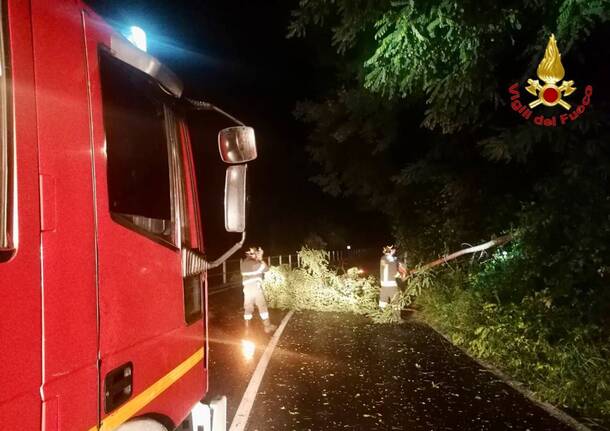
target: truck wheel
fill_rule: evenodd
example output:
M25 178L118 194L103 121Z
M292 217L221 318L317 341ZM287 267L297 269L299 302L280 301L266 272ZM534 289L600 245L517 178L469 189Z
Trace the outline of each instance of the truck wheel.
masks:
M169 431L166 427L159 423L151 419L145 418L138 418L140 419L135 419L124 424L115 430L117 431Z

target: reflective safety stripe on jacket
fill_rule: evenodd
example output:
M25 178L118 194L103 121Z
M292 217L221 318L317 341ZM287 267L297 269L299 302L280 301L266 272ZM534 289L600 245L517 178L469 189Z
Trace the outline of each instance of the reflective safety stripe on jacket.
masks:
M394 258L393 260L384 255L380 261L380 283L382 287L396 287L397 285L396 279L399 275L398 269L399 267L399 263L398 259Z
M240 266L242 278L242 282L244 286L247 285L262 282L263 278L263 273L267 271L267 265L263 262L258 261L255 259L249 258L240 260Z

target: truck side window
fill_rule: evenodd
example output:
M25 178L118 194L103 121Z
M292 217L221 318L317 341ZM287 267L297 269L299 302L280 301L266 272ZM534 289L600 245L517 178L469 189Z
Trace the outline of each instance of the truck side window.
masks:
M165 128L164 106L155 96L159 89L141 73L101 50L99 62L104 110L104 123L106 136L109 209L114 220L134 230L157 239L176 245L174 239L174 218L172 212L170 174L168 156L168 145Z
M187 177L187 171L192 168L192 164L188 163L186 159L190 157L187 153L185 146L188 145L185 136L179 137L180 121L169 109L166 113L169 135L175 142L176 151L173 155L176 159L176 166L175 170L178 174L175 183L178 199L181 224L180 228L181 234L182 247L188 249L194 246L191 240L191 224L196 221L189 217ZM188 325L195 322L201 318L203 314L202 287L202 281L200 275L184 277L183 282L183 287L185 320ZM192 171L188 176L192 179Z

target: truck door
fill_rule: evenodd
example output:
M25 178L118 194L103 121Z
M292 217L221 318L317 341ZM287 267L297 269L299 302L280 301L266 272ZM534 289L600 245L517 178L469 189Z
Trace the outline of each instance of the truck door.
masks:
M98 17L84 13L94 157L98 262L100 393L101 429L109 429L134 417L151 413L177 422L204 393L204 332L200 279L183 278L181 264L181 248L190 237L187 206L184 156L179 123L162 90L151 77L117 58L112 51L112 32Z

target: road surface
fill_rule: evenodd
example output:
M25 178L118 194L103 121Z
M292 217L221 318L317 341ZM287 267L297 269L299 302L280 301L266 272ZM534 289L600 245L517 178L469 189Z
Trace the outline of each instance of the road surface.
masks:
M412 319L401 325L375 325L363 317L346 314L308 312L296 312L288 321L265 369L259 386L254 388L252 408L247 411L247 424L240 429L251 431L296 430L532 430L564 431L572 429L520 394L460 351L429 327ZM232 288L210 296L210 396L225 394L228 398L228 423L231 423L271 336L263 333L259 319L249 330L245 330L242 318L241 289ZM271 317L276 325L287 315L284 311L272 310Z

